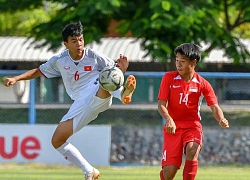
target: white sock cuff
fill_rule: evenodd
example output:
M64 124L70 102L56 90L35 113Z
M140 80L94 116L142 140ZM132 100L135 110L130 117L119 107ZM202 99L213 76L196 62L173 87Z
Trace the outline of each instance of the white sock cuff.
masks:
M57 147L57 151L63 155L70 149L71 144L68 142L66 142L58 148Z
M109 92L112 96L121 100L121 93L124 87L122 85L118 90L115 91L111 91Z

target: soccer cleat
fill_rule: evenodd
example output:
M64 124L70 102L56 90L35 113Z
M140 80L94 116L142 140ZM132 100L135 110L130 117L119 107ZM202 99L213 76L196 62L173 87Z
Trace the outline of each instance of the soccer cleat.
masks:
M85 180L95 180L99 178L100 176L100 172L96 169L94 167L93 172L86 174L85 175Z
M133 93L136 88L136 80L134 76L133 75L129 75L127 78L126 82L125 83L124 88L121 94L121 100L123 104L129 104L131 102L132 96Z
M163 170L161 170L160 173L160 180L165 180L163 174Z

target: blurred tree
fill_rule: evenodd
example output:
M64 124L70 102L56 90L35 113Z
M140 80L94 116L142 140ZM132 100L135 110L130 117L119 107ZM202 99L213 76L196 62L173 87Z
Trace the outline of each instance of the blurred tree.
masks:
M125 33L128 31L132 31L133 35L145 40L143 46L155 57L162 61L173 59L173 49L178 45L184 42L193 42L198 44L201 46L206 44L206 48L204 48L204 57L214 48L224 49L227 56L234 59L234 64L244 63L246 59L250 57L249 53L246 49L245 45L240 42L240 38L249 38L243 28L249 27L250 15L250 1L224 0L212 0L204 1L196 0L192 1L176 0L147 0L149 1L139 0L135 1L131 0L126 0L126 8L122 7L124 13L116 12L115 18L121 22L117 29L120 32Z
M32 9L37 8L43 6L44 2L43 0L31 1L33 0L22 0L24 1L16 0L0 0L0 9L1 13L4 12L14 12L19 10L28 9Z
M39 5L30 5L31 2L27 4L29 0L22 2L13 0L11 1L5 2L5 0L0 0L0 8L1 12L0 17L0 35L3 36L31 36L31 32L32 28L42 23L48 22L53 16L55 13L54 9L57 9L58 5L54 3L50 3L43 4L38 6ZM4 1L3 5L2 5L1 1Z
M37 25L42 22L47 22L50 18L49 14L44 13L43 9L38 9L29 10L21 11L17 11L13 13L11 12L0 13L0 32L1 36L27 36L31 35L30 32L32 28L36 25Z
M62 42L61 34L61 30L64 26L70 22L75 22L80 21L83 25L84 31L84 35L85 43L87 44L93 41L99 42L103 35L103 34L107 33L107 30L112 19L113 11L121 6L121 0L104 0L106 1L98 0L100 1L94 0L82 1L74 0L76 1L68 0L58 1L58 5L61 8L57 11L57 15L48 22L42 23L32 29L32 36L36 37L36 40L45 39L47 40L42 45L50 44L51 50L61 46Z
M116 31L124 36L129 32L132 36L144 39L142 46L151 54L155 57L155 61L166 62L174 59L173 50L177 45L186 42L193 42L202 46L204 51L204 57L213 49L217 48L226 50L224 55L234 59L235 64L244 63L250 56L245 46L241 41L242 38L249 38L249 36L245 31L249 25L250 19L250 1L228 0L209 0L205 1L195 0L191 1L179 0L93 0L73 0L55 0L47 1L39 0L35 1L31 0L26 0L24 4L16 0L9 1L5 0L0 0L0 9L7 12L25 9L32 9L43 6L47 3L52 2L57 3L57 8L54 9L54 13L48 21L41 22L32 29L30 36L34 36L37 40L46 39L43 45L50 44L51 49L61 46L61 36L60 31L67 23L72 22L81 21L84 27L84 34L86 43L94 41L98 42L103 35L107 33L107 30L112 19L119 22ZM15 8L16 4L21 5ZM4 2L5 6L1 6Z

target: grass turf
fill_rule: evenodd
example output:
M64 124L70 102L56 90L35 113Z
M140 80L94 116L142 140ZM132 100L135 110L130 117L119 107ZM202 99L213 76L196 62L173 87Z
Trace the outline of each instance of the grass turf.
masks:
M0 179L3 180L57 180L61 179L66 180L84 180L83 173L79 169L73 166L53 165L31 164L0 164ZM159 174L160 166L136 166L118 167L112 166L110 167L97 167L101 172L101 176L100 180L141 180L139 179L148 180L159 180ZM249 180L250 174L250 166L200 166L196 180ZM181 180L182 169L180 169L177 174L175 180Z

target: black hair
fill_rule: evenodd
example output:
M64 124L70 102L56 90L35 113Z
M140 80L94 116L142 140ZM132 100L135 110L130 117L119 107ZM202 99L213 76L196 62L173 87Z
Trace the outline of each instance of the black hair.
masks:
M188 57L191 61L195 59L198 61L195 63L198 63L201 58L200 46L199 48L199 46L192 43L184 43L176 47L174 51L175 55L178 53L187 57Z
M64 42L68 42L68 37L71 36L79 36L83 34L83 31L81 22L76 22L78 23L72 23L68 24L63 28L62 33L63 40Z

